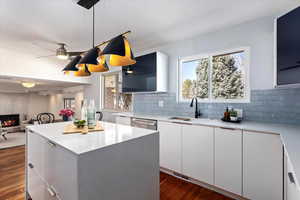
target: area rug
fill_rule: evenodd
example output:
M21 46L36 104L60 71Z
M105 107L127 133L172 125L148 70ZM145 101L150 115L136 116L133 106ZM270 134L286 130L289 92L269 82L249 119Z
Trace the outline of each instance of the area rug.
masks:
M4 140L4 138L0 136L0 149L3 149L13 147L20 146L25 144L25 133L23 132L16 132L14 133L9 133L6 135L7 139L8 140Z

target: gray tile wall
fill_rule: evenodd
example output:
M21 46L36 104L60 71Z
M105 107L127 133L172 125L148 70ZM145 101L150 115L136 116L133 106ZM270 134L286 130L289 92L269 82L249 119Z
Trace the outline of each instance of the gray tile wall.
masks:
M287 89L255 90L251 91L251 103L237 103L233 104L221 103L198 103L203 117L220 119L223 115L226 106L243 109L244 119L256 121L277 123L300 124L300 88L291 88ZM176 93L167 93L163 94L135 94L133 104L133 113L169 116L187 116L194 117L194 108L190 108L188 103L178 103L176 100ZM164 107L159 107L157 103L162 99L164 102Z

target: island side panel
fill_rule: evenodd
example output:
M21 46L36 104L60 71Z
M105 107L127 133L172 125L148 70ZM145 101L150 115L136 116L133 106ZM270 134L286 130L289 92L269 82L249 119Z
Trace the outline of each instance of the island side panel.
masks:
M128 200L159 200L159 132L121 143L110 146L80 155L78 164L79 198L81 200L100 200L98 199L113 200L119 199Z

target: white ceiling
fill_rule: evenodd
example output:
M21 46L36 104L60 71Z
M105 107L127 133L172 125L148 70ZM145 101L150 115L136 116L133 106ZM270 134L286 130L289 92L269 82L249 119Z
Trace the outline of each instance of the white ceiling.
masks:
M60 92L68 88L79 86L83 85L82 84L76 83L57 81L44 80L36 79L32 79L16 77L10 77L0 76L0 92L6 92L10 93L11 92L16 93L37 92ZM23 82L32 82L36 84L36 86L32 88L25 88L20 84Z
M186 0L101 0L96 6L96 43L106 40L123 32L132 29L132 33L129 37L135 50L145 50L156 46L191 37L205 32L209 32L264 16L274 15L282 11L299 5L299 0ZM52 51L58 47L53 42L63 42L68 44L68 50L85 50L91 47L92 25L92 10L87 10L77 5L74 0L0 0L0 48L8 49L36 56L41 56L56 53Z

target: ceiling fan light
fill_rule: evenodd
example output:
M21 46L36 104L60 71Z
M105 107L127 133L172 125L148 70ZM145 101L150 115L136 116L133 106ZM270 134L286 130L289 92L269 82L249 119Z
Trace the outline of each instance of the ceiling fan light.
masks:
M129 40L128 42L127 38L123 37L123 41L125 49L125 56L115 55L114 54L110 56L110 65L113 66L125 66L132 65L136 63L136 61L133 55L132 51L130 47Z
M104 72L109 71L109 68L106 62L105 57L106 56L102 55L98 58L99 64L97 65L90 65L92 64L87 65L89 71L92 72Z
M78 71L75 71L74 74L75 76L80 77L84 77L92 75L91 74L87 67L84 65L85 66L80 66Z
M27 88L31 88L35 87L36 84L33 82L23 82L21 83L23 87Z
M66 72L65 73L65 74L69 74L70 73L68 72L74 71L74 72L78 71L78 68L76 66L80 60L81 58L81 56L76 56L76 57L72 59L69 63L62 71ZM66 73L67 71L68 73Z
M99 55L99 48L97 47L93 47L95 48L90 49L81 59L78 63L79 64L87 64L98 65L98 63L97 59Z
M61 47L56 50L56 54L57 58L64 60L68 59L69 56L66 49L65 48L65 44L61 43L59 43L60 46Z
M58 58L62 60L66 60L70 57L67 55L57 55L57 59Z

